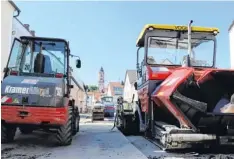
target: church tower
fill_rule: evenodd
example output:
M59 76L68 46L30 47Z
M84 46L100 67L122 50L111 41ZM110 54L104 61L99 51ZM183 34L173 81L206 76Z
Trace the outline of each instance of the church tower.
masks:
M102 66L99 72L99 79L98 84L99 88L99 92L104 93L105 90L103 89L105 88L104 85L104 70Z

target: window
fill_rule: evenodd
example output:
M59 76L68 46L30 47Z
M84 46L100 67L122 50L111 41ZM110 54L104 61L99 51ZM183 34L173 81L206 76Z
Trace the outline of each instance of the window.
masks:
M51 74L60 73L65 74L66 72L66 62L65 58L67 55L65 42L47 41L40 40L30 41L26 45L26 43L22 45L20 41L18 40L14 40L13 48L11 52L11 55L9 61L8 68L11 69L25 73L35 73L34 71L35 61L38 54L41 53L43 56L43 61L42 65L44 72L38 72L41 73ZM27 49L22 49L25 48Z
M11 52L9 61L8 66L9 69L14 70L18 70L19 66L22 53L22 45L20 41L16 39L15 39L13 43L13 46Z
M165 31L166 32L162 32L158 33L158 36L149 37L148 41L147 56L147 63L150 65L160 64L161 65L181 65L183 62L184 58L188 53L188 40L187 33L177 32L171 32L169 33ZM209 33L198 32L193 32L191 38L191 65L194 66L206 66L210 67L213 66L213 62L215 43L215 37L213 34Z
M122 95L123 93L123 88L119 87L114 87L114 95Z
M103 102L113 102L113 97L102 97L101 100Z

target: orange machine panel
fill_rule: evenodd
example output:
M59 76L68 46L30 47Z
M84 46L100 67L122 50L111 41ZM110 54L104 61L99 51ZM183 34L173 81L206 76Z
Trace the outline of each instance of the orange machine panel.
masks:
M67 119L67 115L68 107L57 108L31 107L14 106L2 105L1 108L1 119L8 123L28 124L38 124L38 125L44 122L49 124L56 125L64 125Z

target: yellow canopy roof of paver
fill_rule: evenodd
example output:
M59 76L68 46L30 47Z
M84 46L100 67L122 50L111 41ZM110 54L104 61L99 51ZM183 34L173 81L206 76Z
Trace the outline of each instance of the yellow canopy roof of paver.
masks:
M149 27L150 28L151 28L159 30L172 30L176 31L179 30L184 31L182 30L187 31L188 29L188 27L187 26L175 25L158 24L148 24L146 25L145 25L139 36L137 40L137 46L139 47L143 47L144 45L144 38L145 34ZM219 33L219 29L218 28L204 27L196 26L192 26L192 31L195 32L212 32L217 31L217 33Z

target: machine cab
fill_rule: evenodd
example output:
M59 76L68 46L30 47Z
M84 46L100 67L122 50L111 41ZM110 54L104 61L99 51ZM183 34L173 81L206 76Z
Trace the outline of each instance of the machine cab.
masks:
M40 38L36 37L21 37L20 40L15 38L9 59L7 65L5 69L5 77L9 75L22 76L53 76L58 77L56 76L62 77L67 74L66 66L68 53L68 46L65 40L59 39Z
M216 36L219 31L217 28L213 28L199 27L194 26L189 28L189 26L164 25L152 24L147 24L143 29L137 41L137 45L138 49L137 54L137 62L138 82L137 86L139 87L148 81L153 80L157 80L161 81L167 78L171 73L175 69L177 69L182 66L188 59L189 61L190 67L209 68L215 67L216 43ZM192 30L190 34L188 33L189 29Z
M30 37L24 36L19 39L15 39L13 44L6 68L4 70L4 77L2 82L1 93L2 96L7 96L13 99L17 99L16 104L20 105L24 102L24 105L47 105L52 106L63 105L64 100L63 102L62 98L66 97L70 97L69 95L73 86L71 83L71 74L72 70L70 66L70 56L71 56L68 42L63 39L54 38L34 37ZM81 65L79 58L76 62L76 65L79 69ZM12 104L12 102L10 103L2 102L5 104ZM54 100L54 98L59 98L59 100Z

